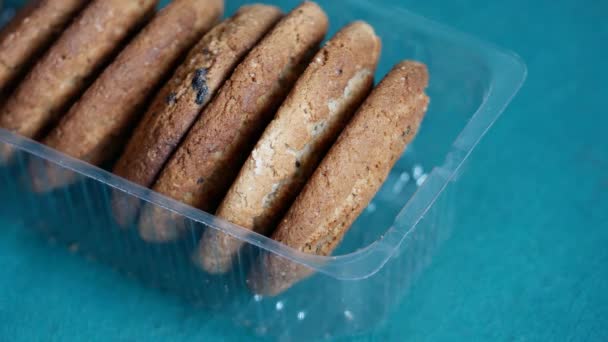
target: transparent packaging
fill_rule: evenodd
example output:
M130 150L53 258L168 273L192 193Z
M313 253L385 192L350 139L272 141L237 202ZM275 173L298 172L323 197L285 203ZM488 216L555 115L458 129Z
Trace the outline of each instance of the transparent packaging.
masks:
M63 155L40 144L0 129L0 149L12 149L12 160L0 166L0 216L22 221L25 225L66 243L78 243L79 250L140 279L144 285L158 287L182 298L189 304L218 315L238 326L247 327L255 334L285 340L306 340L356 334L371 329L385 319L406 294L411 283L430 261L434 251L449 235L454 220L460 215L455 204L463 189L458 186L458 177L469 154L506 107L525 79L526 69L521 60L514 54L447 28L397 7L383 7L370 0L317 1L329 15L332 27L328 37L352 20L363 19L372 24L383 41L383 53L377 76L378 81L401 59L415 59L427 64L431 75L430 88L431 106L418 136L394 168L385 184L331 257L305 255L273 241L119 178L104 170ZM112 197L118 195L137 208L155 206L164 210L173 223L187 228L187 235L178 241L161 244L146 243L140 238L136 227L122 228L115 220L111 208ZM283 259L285 263L309 268L314 274L276 297L265 297L253 294L247 286L248 271L265 253ZM244 241L246 245L238 254L231 272L224 275L210 275L196 267L190 258L206 228L221 231ZM75 183L49 193L35 193L32 178L44 179L47 173L78 179ZM298 0L268 0L286 10L296 7ZM227 1L227 15L248 2L242 0Z

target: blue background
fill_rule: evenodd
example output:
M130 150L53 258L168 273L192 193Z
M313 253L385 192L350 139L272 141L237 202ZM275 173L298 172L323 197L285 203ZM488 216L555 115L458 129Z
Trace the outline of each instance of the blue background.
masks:
M500 1L474 0L383 1L378 3L395 4L518 52L528 64L529 77L521 92L473 154L468 171L461 180L471 190L460 199L458 212L472 213L459 218L451 239L440 249L431 266L415 284L410 293L388 321L363 340L502 340L506 341L561 340L608 341L608 139L607 135L608 63L608 3L604 1ZM14 222L4 222L0 220L0 340L181 340L243 337L241 332L183 306L172 298L142 287L107 267L72 255L65 249L48 242Z

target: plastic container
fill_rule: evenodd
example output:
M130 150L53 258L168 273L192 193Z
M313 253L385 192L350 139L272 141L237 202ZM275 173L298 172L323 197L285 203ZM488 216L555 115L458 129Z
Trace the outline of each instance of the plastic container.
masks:
M449 234L453 221L460 215L455 204L461 190L456 180L469 154L498 117L525 80L526 69L521 60L513 54L450 29L396 7L383 7L370 0L319 1L331 19L330 36L351 20L364 19L373 25L383 40L383 55L377 76L378 80L396 63L403 59L417 59L429 65L431 106L419 135L396 166L385 184L372 203L351 229L337 251L330 257L304 255L262 236L250 232L121 179L104 170L65 156L42 145L0 129L0 148L9 145L16 151L12 163L0 167L0 216L15 219L67 243L78 243L80 250L139 278L144 284L159 287L207 311L211 311L236 325L250 328L255 334L290 340L304 340L356 334L372 328L383 320L403 298L413 280L430 261L433 252ZM115 223L110 207L110 197L117 189L123 196L138 198L141 204L158 206L179 214L175 220L189 228L189 236L177 242L165 244L148 244L140 239L135 228L125 229ZM266 298L252 294L246 284L248 269L261 253L271 253L314 270L315 274L277 297ZM246 246L239 254L231 273L223 276L208 275L194 266L189 257L204 229L220 230L246 242ZM39 195L31 190L30 177L30 167L46 160L54 172L65 172L78 177L78 183L49 193ZM296 7L298 0L268 0L286 10ZM241 0L227 2L227 15L246 2Z

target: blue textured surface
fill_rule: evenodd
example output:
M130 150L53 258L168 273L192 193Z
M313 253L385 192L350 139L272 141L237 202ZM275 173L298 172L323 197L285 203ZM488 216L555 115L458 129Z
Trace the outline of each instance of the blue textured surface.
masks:
M608 2L590 0L583 5L574 1L528 1L490 2L478 0L440 1L384 1L378 3L398 2L414 11L518 52L528 63L529 77L522 91L472 156L470 171L461 179L471 190L459 202L458 212L471 212L469 216L460 217L453 234L396 312L386 324L362 339L393 340L548 340L606 341L608 337L608 141L605 132L608 122L606 111L608 50L604 46L608 40ZM0 222L0 340L182 340L243 337L241 332L183 306L169 297L144 288L105 267L72 255L61 247L54 248L16 223Z

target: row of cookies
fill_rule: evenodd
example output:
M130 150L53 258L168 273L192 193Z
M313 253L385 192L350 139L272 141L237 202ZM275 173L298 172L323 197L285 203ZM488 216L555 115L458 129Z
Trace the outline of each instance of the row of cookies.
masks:
M381 42L370 25L357 21L342 29L317 52L316 47L327 33L328 19L322 9L312 2L305 2L281 19L247 55L199 114L191 127L178 130L184 136L179 145L166 138L176 135L173 120L165 118L187 112L178 107L182 101L195 104L203 81L210 73L206 67L186 63L192 75L179 85L169 85L162 94L166 100L162 107L148 112L115 168L117 173L176 200L215 214L219 218L261 234L272 234L274 239L303 252L320 255L329 255L384 181L394 164L417 132L428 105L428 98L424 92L429 80L425 66L414 61L398 64L372 94L373 79L380 54ZM224 273L229 271L244 241L213 229L207 229L203 235L193 260L209 273ZM294 266L280 258L265 255L253 272L249 284L257 293L278 294L309 273L306 268ZM162 208L151 206L142 209L138 223L141 236L148 241L165 242L179 238L185 228L178 225L179 220ZM115 202L113 208L122 224L128 224L134 217L137 205Z
M356 22L344 28L317 51L327 31L328 18L319 6L307 1L285 16L276 7L261 5L244 6L234 15L209 30L222 13L222 2L175 1L152 19L131 41L42 140L46 144L74 157L99 165L115 155L148 99L184 51L194 44L186 58L156 95L134 131L114 169L116 174L177 200L209 212L249 230L272 235L275 240L306 253L328 255L371 199L406 146L416 134L429 102L424 90L428 81L426 67L413 61L397 65L370 95L381 48L380 40L368 24ZM125 226L137 222L143 239L162 242L178 238L183 230L169 214L157 207L137 208L138 201L115 195L113 208L117 220ZM277 294L308 274L307 270L267 255L253 269L249 284L258 293ZM207 272L220 273L228 272L243 242L209 228L205 231L194 259ZM41 138L25 129L15 129L4 122L28 126L27 120L17 120L5 104L0 112L0 126L31 137ZM47 174L36 185L40 192L70 183L64 174L55 176ZM38 131L58 117L58 107L55 103L52 111L39 110L45 120L38 120ZM37 93L27 83L29 76L17 87L16 95L26 85L31 93ZM57 102L68 97L66 91L52 98ZM81 18L93 6L94 2L82 11ZM200 11L189 17L195 7ZM58 42L70 31L68 27Z

